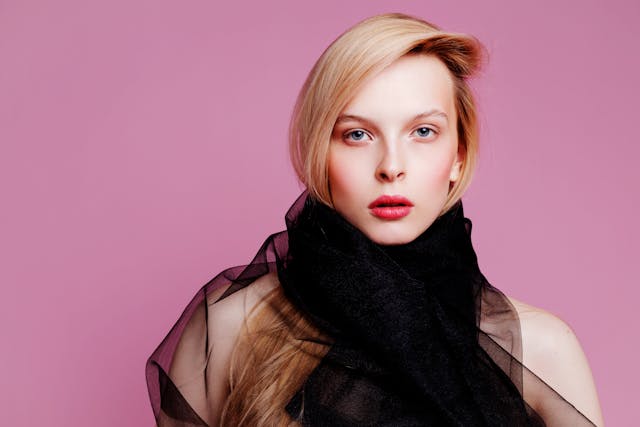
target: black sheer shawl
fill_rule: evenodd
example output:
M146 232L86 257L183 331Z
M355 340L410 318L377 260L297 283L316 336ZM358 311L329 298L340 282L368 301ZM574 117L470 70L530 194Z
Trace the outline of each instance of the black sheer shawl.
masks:
M283 406L291 425L322 426L594 426L592 422L521 363L522 349L518 313L504 294L490 284L479 269L471 241L472 222L464 216L461 200L411 243L386 247L374 243L330 207L314 201L305 190L286 213L287 230L269 235L250 264L225 269L200 289L169 333L147 361L146 376L152 406L158 426L214 426L209 410L212 401L229 392L214 381L229 369L229 364L220 362L230 351L213 338L238 319L243 319L264 293L255 292L252 303L247 303L247 290L269 281L269 290L279 287L289 302L322 332L327 349ZM526 401L530 389L555 408L543 419ZM291 338L300 342L320 340L317 334L303 335L297 330ZM245 291L243 304L230 305L228 302Z

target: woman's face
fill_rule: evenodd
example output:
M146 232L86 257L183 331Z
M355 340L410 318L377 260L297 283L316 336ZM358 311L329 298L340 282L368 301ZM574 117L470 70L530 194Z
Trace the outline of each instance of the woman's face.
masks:
M449 71L439 59L431 55L408 55L401 58L363 85L342 111L333 129L328 158L329 186L334 207L346 219L376 243L386 245L409 243L425 231L437 217L446 201L450 183L458 179L461 171L462 153L458 154L458 141L454 98L453 81ZM405 202L391 199L386 201L397 206L387 206L384 200L377 200L382 196L405 197Z

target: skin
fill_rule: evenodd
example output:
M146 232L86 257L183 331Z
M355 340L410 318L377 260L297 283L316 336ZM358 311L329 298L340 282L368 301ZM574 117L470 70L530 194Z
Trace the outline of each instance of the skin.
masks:
M590 420L600 427L605 425L593 377L586 356L576 335L569 325L557 316L541 308L529 305L512 297L507 297L516 309L520 320L523 352L523 364L572 404ZM554 402L544 390L534 386L528 386L525 378L524 387L524 397L543 418L552 416L554 408Z
M462 156L458 144L453 83L449 70L437 57L429 55L403 56L362 86L343 110L333 129L328 157L329 183L334 209L376 243L387 245L403 244L414 240L432 224L445 204L450 184L460 178ZM604 425L594 381L585 355L576 336L567 324L551 313L509 297L519 316L522 330L523 363L598 426ZM382 194L405 196L415 205L404 218L390 220L376 217L367 206ZM524 398L543 418L553 412L553 401L544 400L545 392L527 382L525 377ZM436 109L447 116L433 115L416 119L417 114Z

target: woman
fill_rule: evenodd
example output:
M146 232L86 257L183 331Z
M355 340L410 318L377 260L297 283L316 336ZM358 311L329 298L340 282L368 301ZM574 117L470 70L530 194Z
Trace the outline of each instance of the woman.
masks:
M472 36L444 32L428 22L402 14L384 14L362 21L335 40L317 61L299 94L290 129L291 158L297 174L306 189L286 214L287 230L270 235L249 265L225 269L201 289L147 363L147 377L152 405L159 426L195 425L264 426L294 425L375 426L455 425L460 426L603 426L603 421L591 373L579 343L569 327L554 315L510 298L489 284L479 269L470 238L471 221L464 217L461 197L470 182L478 150L475 104L466 80L475 74L482 59L482 45Z

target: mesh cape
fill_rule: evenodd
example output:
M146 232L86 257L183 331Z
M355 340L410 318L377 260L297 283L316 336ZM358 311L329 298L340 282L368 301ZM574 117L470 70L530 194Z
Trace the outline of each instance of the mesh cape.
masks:
M387 246L374 243L333 209L314 200L305 190L285 214L286 230L269 235L249 264L228 268L216 275L197 292L172 329L146 362L146 380L157 426L277 425L334 426L595 426L583 414L522 364L522 345L518 313L505 295L489 283L480 270L471 240L472 221L464 216L461 199L413 241L407 244ZM235 390L235 400L254 415L243 420L227 408L225 417L219 418L225 398ZM310 328L301 327L281 305L270 303L267 297L278 292ZM541 395L552 410L539 415L527 402L525 390ZM276 336L265 317L250 317L261 312L278 319L282 330ZM290 358L285 364L273 365L278 359L269 355L285 349ZM232 363L231 352L241 346L245 349ZM267 393L275 393L280 386L280 398L269 400ZM267 384L256 386L261 378L274 378ZM263 338L273 334L270 347ZM249 390L246 395L238 395L238 390Z

